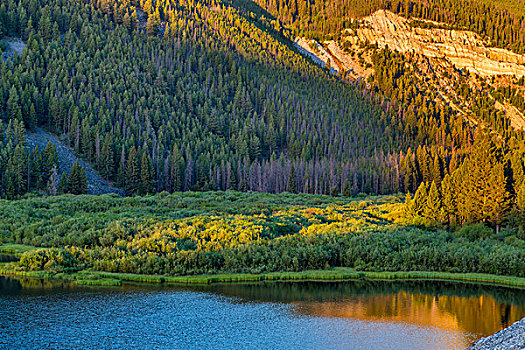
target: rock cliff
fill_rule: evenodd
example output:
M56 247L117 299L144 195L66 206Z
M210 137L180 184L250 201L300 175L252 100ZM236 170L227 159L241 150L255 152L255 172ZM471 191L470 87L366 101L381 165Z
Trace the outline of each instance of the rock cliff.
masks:
M490 91L499 87L514 86L525 96L525 87L516 85L518 79L525 76L525 55L520 55L507 50L491 47L489 41L470 31L451 29L446 24L434 22L404 18L385 10L380 10L358 21L354 29L345 29L336 40L330 40L320 43L314 40L305 38L296 38L295 45L302 53L310 57L321 66L329 65L332 72L353 80L366 79L374 74L371 57L376 48L387 48L404 54L406 67L419 81L419 89L436 91L438 100L454 109L470 123L476 125L480 122L472 112L472 101L457 94L458 83L466 80L470 88L476 91ZM509 118L512 125L516 128L525 130L525 113L514 106L507 100L500 103L493 99L496 109L503 111ZM470 74L464 74L467 70Z
M469 31L442 29L434 22L428 23L438 28L420 28L416 26L412 26L410 20L406 19L386 10L380 10L361 20L360 27L347 39L353 41L367 41L382 48L386 46L400 52L413 52L422 54L427 57L446 58L459 69L467 69L471 72L482 76L497 75L506 75L525 76L525 55L520 55L504 49L489 47L489 42L484 40L474 33Z

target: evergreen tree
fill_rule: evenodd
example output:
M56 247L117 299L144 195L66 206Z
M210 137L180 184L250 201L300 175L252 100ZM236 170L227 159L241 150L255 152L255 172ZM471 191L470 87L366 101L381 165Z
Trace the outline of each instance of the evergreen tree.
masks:
M410 193L408 191L405 197L405 200L403 208L403 216L408 219L412 219L417 216L417 214L415 208L414 202Z
M101 151L101 155L100 162L101 163L100 168L101 175L105 178L109 178L113 175L114 167L114 158L113 149L111 148L111 144L110 135L106 133Z
M68 185L68 192L74 194L83 194L87 193L87 178L85 173L85 169L79 165L78 159L73 165L69 176Z
M423 211L426 206L428 194L427 196L427 186L425 182L422 182L416 191L414 197L412 204L414 209L413 210L416 215L422 215Z
M22 121L22 112L20 103L20 99L16 88L13 84L10 91L9 92L9 97L7 101L7 114L9 119L15 119L19 121Z
M135 147L132 147L129 153L126 166L126 177L125 182L126 186L126 190L129 195L137 194L140 185L141 175L139 159L137 151Z
M442 214L442 208L443 210L442 203L441 195L440 193L434 180L431 184L428 194L427 200L422 215L435 221L440 221Z
M44 158L43 156L44 164L44 175L46 180L47 182L47 180L51 174L52 170L54 167L58 167L59 160L58 159L58 154L56 148L56 146L50 142L48 142L46 147L44 151Z
M447 174L444 178L441 184L443 211L444 224L448 226L454 225L457 214L457 202L456 204L457 195L455 186L454 181L454 177Z
M153 193L154 189L154 179L155 179L153 166L150 158L144 153L142 154L141 165L139 192L142 195Z
M58 187L58 192L59 194L63 194L69 192L68 184L69 180L69 176L68 176L67 172L64 171L61 176L60 181Z
M156 13L150 13L148 16L146 27L146 31L148 36L157 36L158 34L159 21L158 17Z
M510 195L507 189L507 179L505 176L504 166L502 163L498 163L493 167L489 177L487 180L488 184L486 189L487 193L486 195L487 200L485 208L483 209L484 213L484 219L495 226L497 234L501 224L509 213L511 203L510 200Z

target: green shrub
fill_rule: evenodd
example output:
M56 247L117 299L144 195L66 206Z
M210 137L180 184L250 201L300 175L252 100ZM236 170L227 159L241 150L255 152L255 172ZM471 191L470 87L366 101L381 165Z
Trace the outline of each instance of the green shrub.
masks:
M22 254L19 262L21 266L31 271L38 271L42 270L51 271L61 271L65 268L75 266L75 260L72 254L64 248L52 248L50 249L40 249L28 251Z
M454 233L456 237L465 238L471 241L490 238L494 235L494 231L490 228L486 227L482 222L477 224L467 225L463 227Z

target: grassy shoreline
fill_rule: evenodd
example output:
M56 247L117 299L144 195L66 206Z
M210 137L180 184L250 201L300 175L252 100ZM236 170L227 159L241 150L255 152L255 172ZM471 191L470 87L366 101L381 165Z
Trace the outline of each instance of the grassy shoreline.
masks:
M427 280L461 282L470 282L515 288L525 288L525 278L473 273L455 273L415 271L379 272L357 271L350 268L335 268L328 270L312 270L297 272L277 272L257 274L247 274L242 273L175 276L147 275L120 273L115 273L85 270L72 273L52 273L45 271L21 271L16 269L14 264L10 263L0 264L0 275L66 281L79 285L100 286L120 286L124 282L133 282L155 284L205 284L273 281L286 281L290 282L309 281L329 282L355 280L396 280L400 281L417 280Z

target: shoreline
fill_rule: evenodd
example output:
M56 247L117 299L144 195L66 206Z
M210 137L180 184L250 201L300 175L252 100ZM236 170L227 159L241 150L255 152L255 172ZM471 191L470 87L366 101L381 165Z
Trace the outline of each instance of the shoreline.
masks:
M83 270L71 273L53 273L46 271L22 271L15 269L16 265L9 263L0 264L0 275L42 279L67 281L77 285L92 286L120 286L124 282L135 282L153 284L200 284L278 281L296 282L305 281L329 282L359 280L397 280L401 281L420 280L426 280L475 283L521 289L525 287L525 278L473 273L458 273L413 271L381 272L357 271L353 269L340 267L327 270L310 270L298 272L276 272L256 274L241 273L174 276L147 275L124 273L115 273L87 270Z
M482 338L477 341L470 347L466 350L481 350L504 349L525 349L525 318L523 318L508 327L489 336Z

